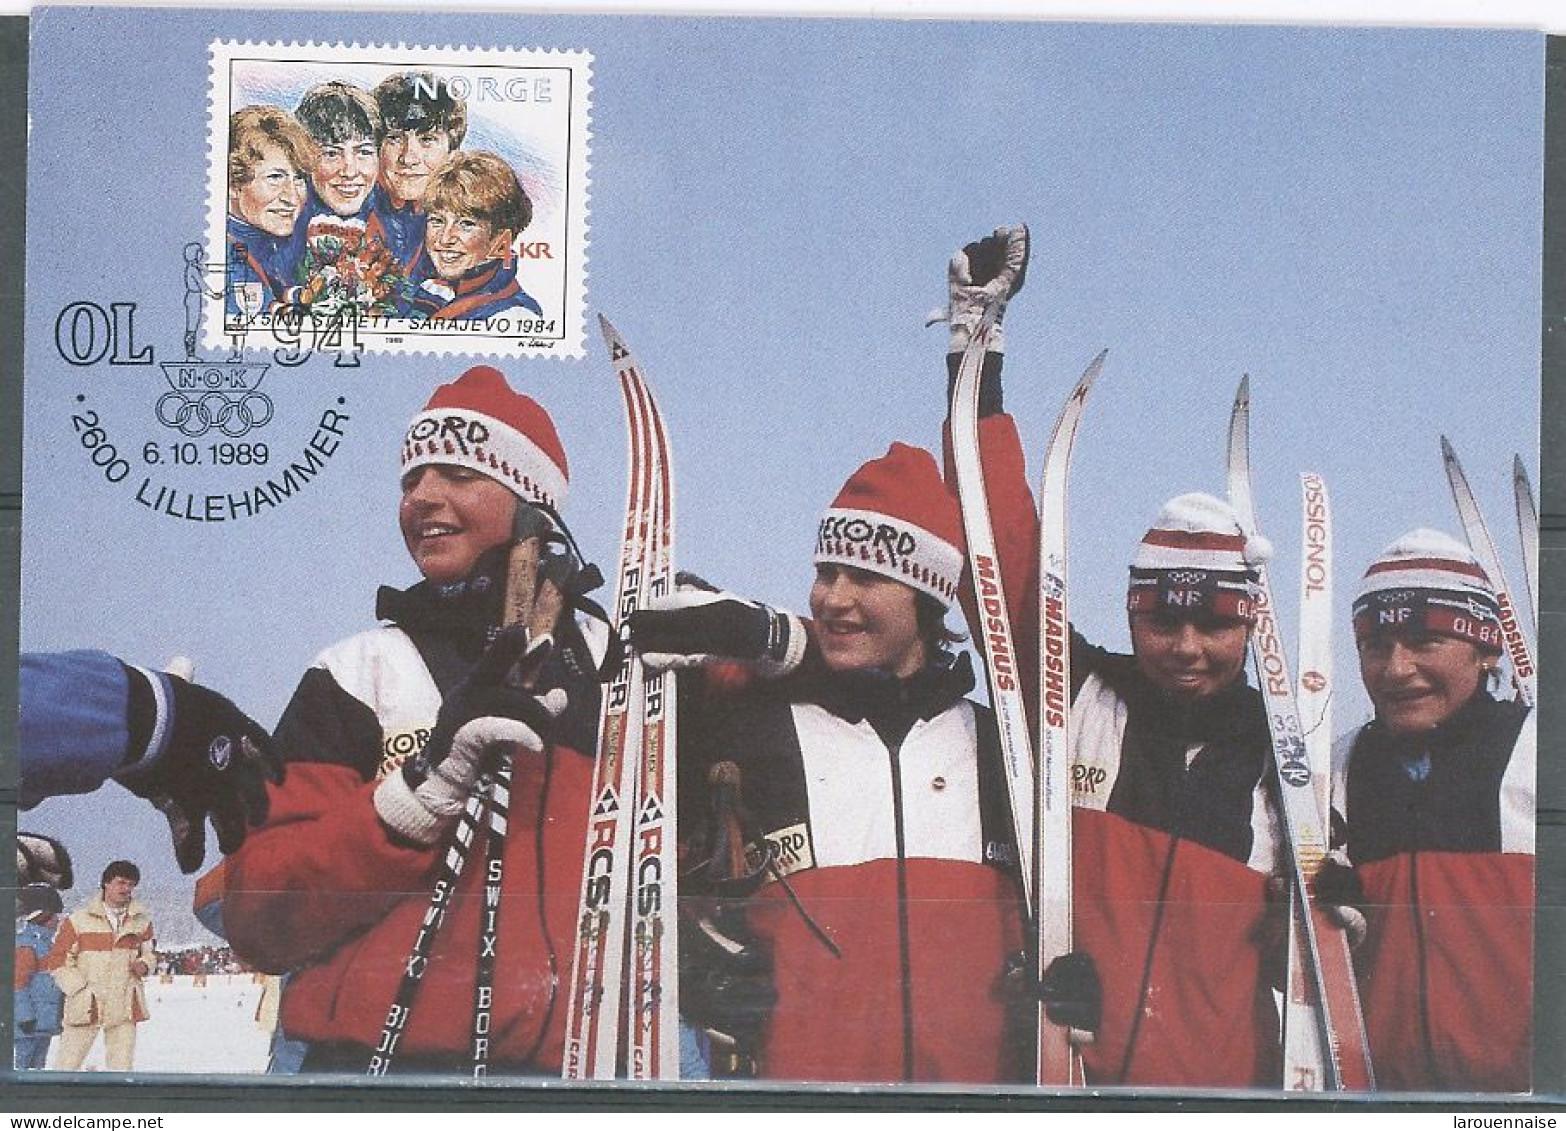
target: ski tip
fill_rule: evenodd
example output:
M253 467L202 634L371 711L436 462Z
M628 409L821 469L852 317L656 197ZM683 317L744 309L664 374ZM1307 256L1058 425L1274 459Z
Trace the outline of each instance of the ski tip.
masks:
M1237 392L1237 399L1249 400L1249 375L1245 372L1240 380Z
M1515 478L1527 483L1529 479L1525 465L1520 454L1514 454L1513 473Z
M598 312L598 317L601 333L607 338L614 337L618 337L618 333L613 325L602 312Z
M1457 459L1455 449L1449 440L1443 433L1440 437L1440 442L1443 459L1448 462L1456 463Z
M1095 356L1084 372L1078 384L1080 389L1085 389L1094 383L1102 370L1110 350L1106 347Z

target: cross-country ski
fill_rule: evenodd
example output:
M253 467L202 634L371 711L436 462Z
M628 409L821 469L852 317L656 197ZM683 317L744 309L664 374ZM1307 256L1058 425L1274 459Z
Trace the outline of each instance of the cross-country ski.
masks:
M1521 701L1530 707L1536 705L1538 680L1535 659L1536 651L1520 624L1513 594L1517 592L1510 584L1476 498L1469 484L1454 447L1443 435L1440 440L1443 465L1466 540L1493 588L1500 612L1500 626L1512 669L1512 678Z
M1039 497L1040 549L1039 590L1039 739L1035 807L1037 826L1036 862L1037 976L1042 980L1050 962L1072 952L1072 807L1071 664L1068 563L1069 543L1068 480L1072 448L1089 393L1107 358L1107 349L1094 358L1062 408L1047 450ZM1069 1027L1051 1023L1040 1011L1036 1080L1041 1085L1083 1085L1081 1056L1073 1046Z
M1513 487L1520 546L1524 565L1524 579L1529 593L1529 611L1534 625L1535 639L1538 639L1539 607L1539 516L1536 500L1522 456L1514 456L1513 469Z
M1313 1057L1285 1069L1285 1085L1305 1090L1364 1091L1375 1085L1348 942L1343 930L1328 922L1312 901L1309 881L1324 860L1329 847L1328 823L1318 801L1318 787L1307 757L1305 735L1265 565L1259 563L1257 589L1258 619L1250 642L1256 676L1264 700L1276 764L1277 784L1290 864L1289 883L1299 897L1296 906L1310 913L1293 916L1300 940L1294 949L1308 964L1324 1047L1321 1059L1326 1076L1314 1087L1307 1077ZM1230 417L1227 468L1229 498L1246 532L1257 534L1249 455L1249 379L1241 379Z

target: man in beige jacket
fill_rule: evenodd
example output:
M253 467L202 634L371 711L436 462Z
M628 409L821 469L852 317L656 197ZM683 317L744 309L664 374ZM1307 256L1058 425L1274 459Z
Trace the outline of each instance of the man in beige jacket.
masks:
M141 876L135 863L122 860L111 862L102 873L100 894L65 919L46 962L65 997L63 1030L54 1068L69 1072L80 1068L100 1028L104 1033L107 1070L125 1072L132 1068L137 1024L148 1018L142 980L154 967L153 926L145 906L131 899Z

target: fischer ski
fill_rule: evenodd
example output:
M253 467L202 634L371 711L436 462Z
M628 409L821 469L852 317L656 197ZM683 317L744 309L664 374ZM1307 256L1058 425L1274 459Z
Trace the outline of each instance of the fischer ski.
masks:
M675 769L674 755L675 681L672 673L648 673L629 645L609 686L602 715L591 812L588 821L578 931L572 971L562 1075L568 1079L615 1079L623 1037L632 1080L679 1078L677 931L672 920L676 904ZM625 526L617 584L617 618L621 625L651 597L668 593L673 577L673 485L663 421L638 364L613 326L600 315L601 329L621 387L627 421L629 466Z
M1520 698L1530 708L1537 702L1537 675L1533 650L1518 621L1515 604L1511 595L1514 591L1507 580L1495 545L1489 533L1480 509L1453 447L1446 437L1441 436L1441 448L1444 467L1467 541L1495 590L1500 613L1500 625L1507 651L1512 663L1513 680Z
M628 903L630 824L635 802L635 771L641 731L641 662L627 645L607 686L601 713L589 814L586 826L583 873L569 991L562 1072L564 1079L613 1080L616 1075L622 1007L623 969ZM645 573L645 545L650 533L655 478L650 435L635 389L636 379L610 349L620 383L627 424L628 469L625 524L617 575L615 616L623 634L628 615L641 605Z
M1300 630L1297 653L1300 676L1296 692L1301 718L1306 761L1312 776L1318 818L1330 829L1330 816L1333 670L1332 665L1332 547L1329 496L1321 475L1307 471L1300 476L1302 499L1301 523ZM1323 1037L1317 999L1312 991L1310 955L1306 952L1298 891L1290 886L1287 963L1282 1022L1285 1090L1315 1090L1326 1080Z
M1039 585L1039 737L1035 803L1037 880L1035 901L1037 922L1036 976L1041 980L1051 960L1072 950L1072 771L1070 630L1068 597L1068 475L1074 441L1087 399L1109 353L1105 349L1089 364L1058 417L1047 452L1039 496L1040 548ZM1085 1083L1080 1054L1071 1041L1069 1029L1051 1022L1040 1009L1036 1051L1036 1082L1041 1085L1081 1085Z
M1303 729L1265 565L1258 565L1257 621L1251 636L1251 648L1277 765L1278 794L1298 907L1309 912L1295 917L1300 933L1299 949L1307 962L1317 1005L1325 1078L1318 1082L1309 1078L1307 1065L1290 1066L1301 1075L1286 1082L1291 1089L1344 1091L1374 1089L1374 1078L1347 938L1312 902L1309 881L1319 869L1328 848L1328 827L1318 808L1312 770L1308 764ZM1231 414L1228 442L1227 476L1229 497L1247 537L1257 533L1249 460L1249 384L1247 376L1240 383Z
M1514 456L1513 475L1514 498L1524 567L1524 577L1529 593L1529 606L1533 621L1536 640L1538 636L1539 606L1539 517L1536 501L1526 469L1520 456Z
M677 907L676 769L674 754L676 727L676 680L674 672L643 672L641 736L636 783L632 867L631 959L627 974L630 1025L627 1074L631 1080L673 1080L679 1078ZM654 459L652 519L644 548L646 595L652 599L670 594L674 574L674 497L671 462L664 425L653 394L641 376L640 368L613 327L600 317L605 339L616 368L630 378L649 429Z

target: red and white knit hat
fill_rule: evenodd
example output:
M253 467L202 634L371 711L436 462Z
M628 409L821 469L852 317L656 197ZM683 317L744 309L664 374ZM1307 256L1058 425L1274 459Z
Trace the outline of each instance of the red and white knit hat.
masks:
M471 468L503 484L527 502L541 502L557 510L562 506L568 489L568 468L565 453L551 418L535 400L512 390L499 370L480 364L469 369L454 382L437 387L423 411L411 421L403 444L401 462L402 474L426 464L446 464Z
M1413 630L1467 640L1486 652L1499 655L1504 648L1499 606L1491 581L1471 550L1444 533L1421 527L1402 536L1385 549L1368 568L1352 608L1356 640L1379 633Z
M814 563L842 564L884 575L936 598L946 608L955 602L963 569L964 545L959 508L943 481L933 455L923 449L895 442L884 456L865 464L848 479L819 523Z
M1226 502L1201 492L1181 495L1167 502L1137 547L1130 569L1127 608L1129 613L1161 611L1191 614L1198 613L1253 622L1256 616L1255 598L1260 566L1272 555L1269 541L1258 535L1245 535L1235 512Z

